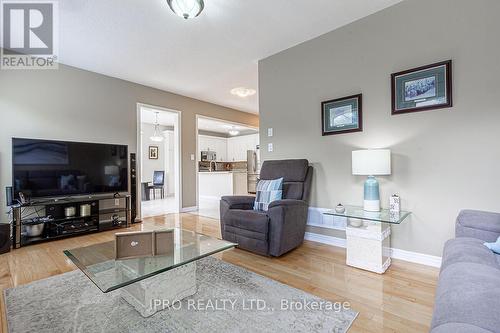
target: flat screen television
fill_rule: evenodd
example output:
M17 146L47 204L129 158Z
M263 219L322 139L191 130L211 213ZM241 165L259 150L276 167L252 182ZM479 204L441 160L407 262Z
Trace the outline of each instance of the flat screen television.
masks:
M64 197L68 196L124 192L128 192L128 147L124 145L86 143L18 138L12 138L12 146L13 178L12 182L14 197L18 200L20 191L27 197L33 198L52 197Z

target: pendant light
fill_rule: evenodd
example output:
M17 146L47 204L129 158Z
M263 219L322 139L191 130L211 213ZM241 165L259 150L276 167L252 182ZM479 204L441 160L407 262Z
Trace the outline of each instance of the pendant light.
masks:
M175 14L186 19L197 17L204 9L204 0L167 0L168 5Z
M156 142L161 142L165 139L164 138L161 134L159 128L159 123L158 118L159 112L155 112L156 116L156 121L154 125L154 132L153 136L150 137L150 140Z

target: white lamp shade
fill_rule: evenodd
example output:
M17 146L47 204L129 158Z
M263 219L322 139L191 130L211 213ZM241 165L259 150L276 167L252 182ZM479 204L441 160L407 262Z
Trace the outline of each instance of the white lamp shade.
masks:
M352 175L365 175L369 176L384 175L391 175L391 151L388 149L375 149L371 150L360 150L352 152Z

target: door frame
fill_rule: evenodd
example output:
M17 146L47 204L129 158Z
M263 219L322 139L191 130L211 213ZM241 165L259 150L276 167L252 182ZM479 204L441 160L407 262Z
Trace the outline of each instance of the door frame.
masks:
M137 184L136 195L137 201L136 205L137 209L137 218L142 220L142 167L141 163L142 157L141 124L141 114L142 108L147 108L157 110L161 112L167 112L176 114L176 122L174 125L174 136L178 142L174 146L174 154L176 158L176 163L174 163L175 173L174 177L175 189L174 196L176 200L175 210L174 213L179 213L182 209L182 155L181 151L182 143L181 139L182 137L182 128L181 124L182 118L181 116L182 112L180 111L163 107L139 102L137 105L137 138L136 136L137 144L137 151L136 164L137 175L136 173Z

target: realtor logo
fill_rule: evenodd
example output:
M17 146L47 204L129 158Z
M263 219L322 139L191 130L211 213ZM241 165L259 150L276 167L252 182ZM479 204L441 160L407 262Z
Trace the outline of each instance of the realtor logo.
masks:
M1 69L52 69L57 68L57 52L58 40L57 27L58 3L55 1L27 1L1 0L1 32L2 40L1 65Z

